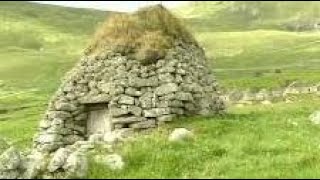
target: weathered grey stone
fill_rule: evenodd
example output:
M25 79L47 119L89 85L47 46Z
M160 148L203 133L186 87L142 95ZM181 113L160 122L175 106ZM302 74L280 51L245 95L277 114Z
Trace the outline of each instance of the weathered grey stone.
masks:
M193 111L197 110L197 108L195 104L191 103L185 103L184 105L185 109L189 111Z
M53 172L59 169L60 168L62 168L71 152L67 149L65 148L61 148L59 149L54 153L53 157L50 162L48 166L48 170L49 172Z
M193 101L193 98L191 93L179 92L177 92L175 98L175 99L183 101Z
M62 125L63 127L64 121L63 119L53 119L51 122L51 126L55 126Z
M69 178L83 178L87 176L88 170L88 161L86 155L78 151L76 151L69 156L64 166L63 167L64 170L66 170L68 179Z
M112 123L116 124L120 124L118 123L122 124L136 122L138 122L146 120L145 118L141 117L136 117L132 116L134 117L121 117L112 119Z
M158 117L162 115L170 114L170 108L153 108L155 109L145 110L143 111L144 117Z
M124 92L124 88L121 86L114 83L100 83L102 84L98 85L101 90L105 93L107 94L114 95L123 94Z
M169 73L164 73L166 74L159 74L159 77L158 75L160 82L168 83L173 82L174 82L175 79L174 76Z
M107 103L111 100L111 96L108 94L101 94L97 93L97 95L85 96L79 99L80 103L83 104L88 104L103 103Z
M71 113L73 117L75 117L81 114L84 110L82 109L78 109L72 112Z
M116 154L111 154L113 155L108 155L106 156L102 155L98 155L94 157L95 162L106 165L109 169L114 170L119 170L123 169L125 164L122 157L120 155Z
M130 137L134 136L134 129L132 128L121 128L123 129L115 130L114 133L117 134L117 138L118 137L122 140L123 140Z
M70 93L69 93L65 96L66 98L67 99L71 101L75 100L77 98L74 94Z
M62 140L62 136L58 134L41 134L38 138L38 142L42 144L57 142Z
M170 135L168 140L171 142L180 142L186 140L187 140L193 137L193 133L190 131L184 128L176 128Z
M39 142L36 147L38 151L46 153L48 152L52 152L58 149L62 146L63 146L64 143L60 141L56 142L41 143Z
M75 125L76 124L71 121L66 121L64 125L65 128L70 129L74 129ZM58 132L58 131L57 130L57 132Z
M116 130L124 128L126 125L127 124L114 124L113 127L114 125L114 130Z
M87 120L88 116L88 114L84 113L82 113L80 114L73 119L76 121L82 121Z
M110 115L113 117L119 117L125 115L127 115L129 112L127 108L119 108L114 107L110 108Z
M3 154L0 155L0 174L3 171L17 170L19 168L21 161L21 159L20 154L16 148L12 147L8 148Z
M165 67L158 69L157 73L158 72L159 73L171 73L175 72L175 68L173 67L168 66L170 67Z
M135 116L141 116L142 110L143 109L137 106L128 106L127 108L128 112L134 115Z
M127 89L126 87L125 94L126 94L130 96L136 97L140 97L142 94L142 92L135 89L136 88L129 87Z
M65 128L63 124L55 124L57 125L53 125L49 127L46 131L47 134L57 134L61 135L65 134L63 133L66 128Z
M176 92L178 91L178 87L177 84L173 83L166 83L168 84L164 84L157 88L156 87L155 93L160 96L172 93L172 92Z
M130 128L139 129L143 129L152 128L156 127L156 121L151 119L151 120L144 121L136 123L131 124L130 127Z
M129 96L124 95L120 96L120 98L118 102L119 104L134 105L134 98L130 96Z
M120 141L120 139L116 133L114 132L107 132L109 133L105 133L103 139L104 142L108 144L112 144L112 145Z
M183 115L184 114L184 110L181 108L172 108L174 107L170 108L170 112L174 114Z
M183 69L178 68L176 72L178 74L185 75L186 73L187 72Z
M169 101L169 107L184 107L185 106L183 102L180 100L172 100L174 101Z
M48 119L44 119L40 121L40 123L39 127L42 128L46 129L50 127L51 125L51 121L47 120Z
M20 175L20 172L17 170L10 170L12 171L7 171L1 172L0 170L0 179L18 179Z
M177 74L176 74L175 78L175 82L178 83L182 83L183 81L183 79L181 75Z
M78 150L81 152L86 153L90 150L92 150L96 147L95 146L94 144L83 144L85 145L81 145ZM103 142L99 142L97 143L101 143Z
M76 110L77 108L76 106L70 103L60 102L56 102L56 105L55 106L57 111L65 111L72 112Z
M73 145L78 148L81 146L86 145L92 145L93 143L94 142L86 141L78 141Z
M74 85L70 83L66 83L65 85L64 83L63 91L66 92L73 92L74 90Z
M84 134L86 130L87 129L83 126L77 125L75 125L73 129L78 132Z
M85 138L78 135L72 134L73 135L69 135L65 136L63 140L64 140L64 144L73 144L78 141L80 141L84 139Z
M69 113L71 112L61 111L51 111L48 113L48 117L52 119L67 119L72 117L73 116Z
M156 107L162 108L166 108L170 106L170 101L162 100L158 102L157 101Z
M155 94L151 93L152 92L148 92L144 94L139 98L139 101L141 105L142 108L150 108L155 107Z
M261 102L261 104L266 105L271 105L272 104L271 101L267 100L265 100Z
M174 93L170 93L170 94L165 95L161 97L159 97L159 100L170 101L170 100L174 100L175 98L175 94Z
M136 77L129 77L129 82L128 80L129 86L136 88L143 87L154 87L158 86L159 82L158 83L158 78L156 77L149 77L148 79L144 79Z
M28 155L25 161L23 169L25 169L27 170L23 173L22 178L29 179L34 179L38 177L38 175L46 169L48 160L47 155L37 151L35 151Z
M169 122L173 120L175 117L176 119L176 115L162 115L164 116L157 117L157 120L160 122Z

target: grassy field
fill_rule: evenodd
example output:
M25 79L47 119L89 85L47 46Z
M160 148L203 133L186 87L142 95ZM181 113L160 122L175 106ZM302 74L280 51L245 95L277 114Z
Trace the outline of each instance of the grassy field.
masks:
M320 81L320 61L319 57L320 51L320 32L290 32L274 30L253 30L255 31L235 32L214 32L196 33L197 37L206 49L208 57L212 60L212 68L218 78L226 88L275 88L284 86L287 81L292 81L297 80L312 83ZM280 69L282 73L275 73L275 69ZM255 75L260 72L259 76Z
M318 166L320 159L318 137L320 127L311 124L307 118L312 112L318 109L320 104L319 97L306 96L293 104L275 104L271 106L251 106L240 108L230 107L228 115L224 117L202 117L183 119L156 131L150 137L138 139L138 142L124 146L120 151L127 163L126 168L119 172L112 172L92 162L89 178L189 178L315 178L320 177ZM95 29L110 12L91 10L66 8L22 2L0 2L0 72L0 135L13 141L15 145L24 149L31 146L33 136L50 97L57 88L64 73L68 71L78 59ZM198 5L196 10L185 6L180 13L184 18L193 15L198 18L186 20L187 24L195 23L197 28L191 28L199 42L204 46L211 63L211 67L222 86L227 89L268 88L275 88L283 86L289 81L299 80L309 82L320 82L320 32L291 32L283 30L275 25L295 17L292 12L284 12L277 18L264 15L259 17L264 21L231 21L234 16L219 20L228 4L216 6ZM180 144L170 144L166 141L167 133L175 127L186 127L192 129L196 136L196 141ZM301 11L314 12L305 10L309 6L303 6ZM281 73L274 73L275 69L281 69ZM199 19L205 20L199 26Z
M89 178L96 178L106 177L115 178L316 178L320 176L318 171L320 160L319 144L318 137L320 126L316 126L311 123L308 118L309 114L318 108L320 104L320 97L303 97L304 100L295 104L286 104L282 103L270 106L251 106L243 108L231 108L227 116L221 117L201 117L190 119L182 119L159 130L146 138L142 138L131 144L125 145L120 154L123 155L127 164L124 170L117 172L110 171L96 164L92 163ZM188 142L177 144L168 143L167 139L169 132L175 127L185 127L193 130L195 136L195 140Z

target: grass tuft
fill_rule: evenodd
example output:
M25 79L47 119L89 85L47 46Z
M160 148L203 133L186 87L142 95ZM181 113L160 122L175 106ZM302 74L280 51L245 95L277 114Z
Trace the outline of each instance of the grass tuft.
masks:
M183 25L181 21L177 18L161 5L157 5L143 8L132 14L117 14L111 17L105 22L102 25L97 31L86 53L89 54L96 54L108 50L120 53L123 55L131 55L144 64L148 64L153 63L165 56L166 50L173 46L175 41L182 41L185 43L197 44L194 38Z

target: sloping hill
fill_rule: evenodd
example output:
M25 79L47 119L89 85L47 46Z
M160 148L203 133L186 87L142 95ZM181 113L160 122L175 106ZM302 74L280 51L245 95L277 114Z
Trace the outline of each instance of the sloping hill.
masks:
M66 70L70 68L81 52L86 45L88 38L92 34L99 22L103 21L111 12L107 12L87 9L79 9L62 7L50 5L44 5L27 2L14 2L4 1L0 3L0 17L1 21L0 30L0 57L1 61L0 66L0 78L7 84L22 88L26 87L41 88L47 89L51 91L55 88L58 80Z
M244 1L215 1L211 2L191 2L174 10L175 12L182 17L186 18L193 23L197 30L206 31L229 31L240 30L267 29L282 29L297 30L312 29L314 24L320 23L320 2L314 1L309 2L299 1Z
M0 4L0 18L7 24L6 28L18 28L15 23L23 23L25 29L29 28L33 30L37 30L39 28L43 29L45 28L58 31L59 32L84 35L82 34L92 34L95 26L98 22L102 21L111 12L87 9L77 8L71 8L59 6L40 4L28 2L20 2L2 1ZM5 28L4 25L0 27Z

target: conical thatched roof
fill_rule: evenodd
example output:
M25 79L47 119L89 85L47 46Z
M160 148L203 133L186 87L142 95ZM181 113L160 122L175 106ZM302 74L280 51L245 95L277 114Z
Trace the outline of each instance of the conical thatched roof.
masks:
M186 30L181 21L177 18L169 11L161 5L152 6L143 8L132 14L117 14L107 19L97 31L92 41L87 50L87 54L96 54L108 50L116 51L124 55L133 55L134 58L142 61L151 62L161 58L165 55L167 49L171 48L176 40L182 41L184 43L191 43L197 45L197 43L192 35ZM148 57L148 54L153 54L153 56Z

